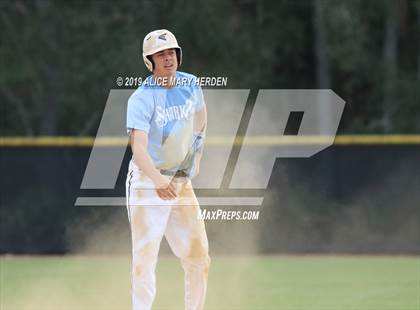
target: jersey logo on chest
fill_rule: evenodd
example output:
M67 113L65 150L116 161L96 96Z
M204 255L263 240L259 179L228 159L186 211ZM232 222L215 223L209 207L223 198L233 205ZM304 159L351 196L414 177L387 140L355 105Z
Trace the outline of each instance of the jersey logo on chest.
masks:
M164 108L160 106L156 106L156 115L155 122L159 127L163 127L169 122L175 121L186 120L190 118L193 112L193 102L189 99L187 99L184 105L180 105L172 106Z

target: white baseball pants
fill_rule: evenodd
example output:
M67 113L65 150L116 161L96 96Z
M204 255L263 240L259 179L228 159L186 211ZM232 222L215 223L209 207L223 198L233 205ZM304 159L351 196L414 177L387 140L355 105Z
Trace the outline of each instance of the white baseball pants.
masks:
M175 256L180 258L185 275L185 309L203 309L206 293L208 272L210 261L208 254L208 242L204 222L199 216L200 208L189 180L180 180L177 184L178 198L174 200L163 200L159 198L154 188L153 182L139 170L131 160L126 184L127 204L128 215L131 229L132 243L132 306L135 310L151 309L156 291L156 283L155 271L160 243L164 234Z

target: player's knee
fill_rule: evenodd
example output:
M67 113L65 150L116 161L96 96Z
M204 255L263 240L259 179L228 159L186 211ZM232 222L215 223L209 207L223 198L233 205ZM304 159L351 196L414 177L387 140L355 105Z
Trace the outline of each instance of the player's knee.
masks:
M185 269L186 268L197 268L202 269L207 274L209 269L211 260L208 254L208 248L207 243L202 240L198 239L193 239L190 245L190 247L187 255L181 259Z
M136 274L141 274L143 270L153 269L155 265L157 260L158 247L155 243L151 242L133 249L133 269Z
M201 257L187 258L182 259L182 264L184 271L188 273L193 272L199 272L206 278L207 278L209 271L211 259L208 255L206 255Z

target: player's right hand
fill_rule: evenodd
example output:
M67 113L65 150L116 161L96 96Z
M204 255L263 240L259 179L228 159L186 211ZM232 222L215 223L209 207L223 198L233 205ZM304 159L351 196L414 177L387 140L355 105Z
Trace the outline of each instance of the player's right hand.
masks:
M159 197L164 200L172 200L178 197L175 184L173 183L169 177L160 174L155 180L153 180L155 185L156 191Z

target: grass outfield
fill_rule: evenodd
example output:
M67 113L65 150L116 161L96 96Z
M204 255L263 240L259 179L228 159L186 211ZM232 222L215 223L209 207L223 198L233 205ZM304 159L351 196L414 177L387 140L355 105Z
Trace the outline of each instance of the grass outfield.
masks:
M270 309L331 310L345 309L358 310L366 309L383 310L420 309L420 257L378 256L276 256L230 257L213 257L209 277L209 283L206 309ZM129 285L130 269L129 257L94 257L74 256L52 257L11 257L1 257L0 309L130 309ZM183 273L178 261L171 257L160 257L157 272L157 296L153 309L183 309Z

